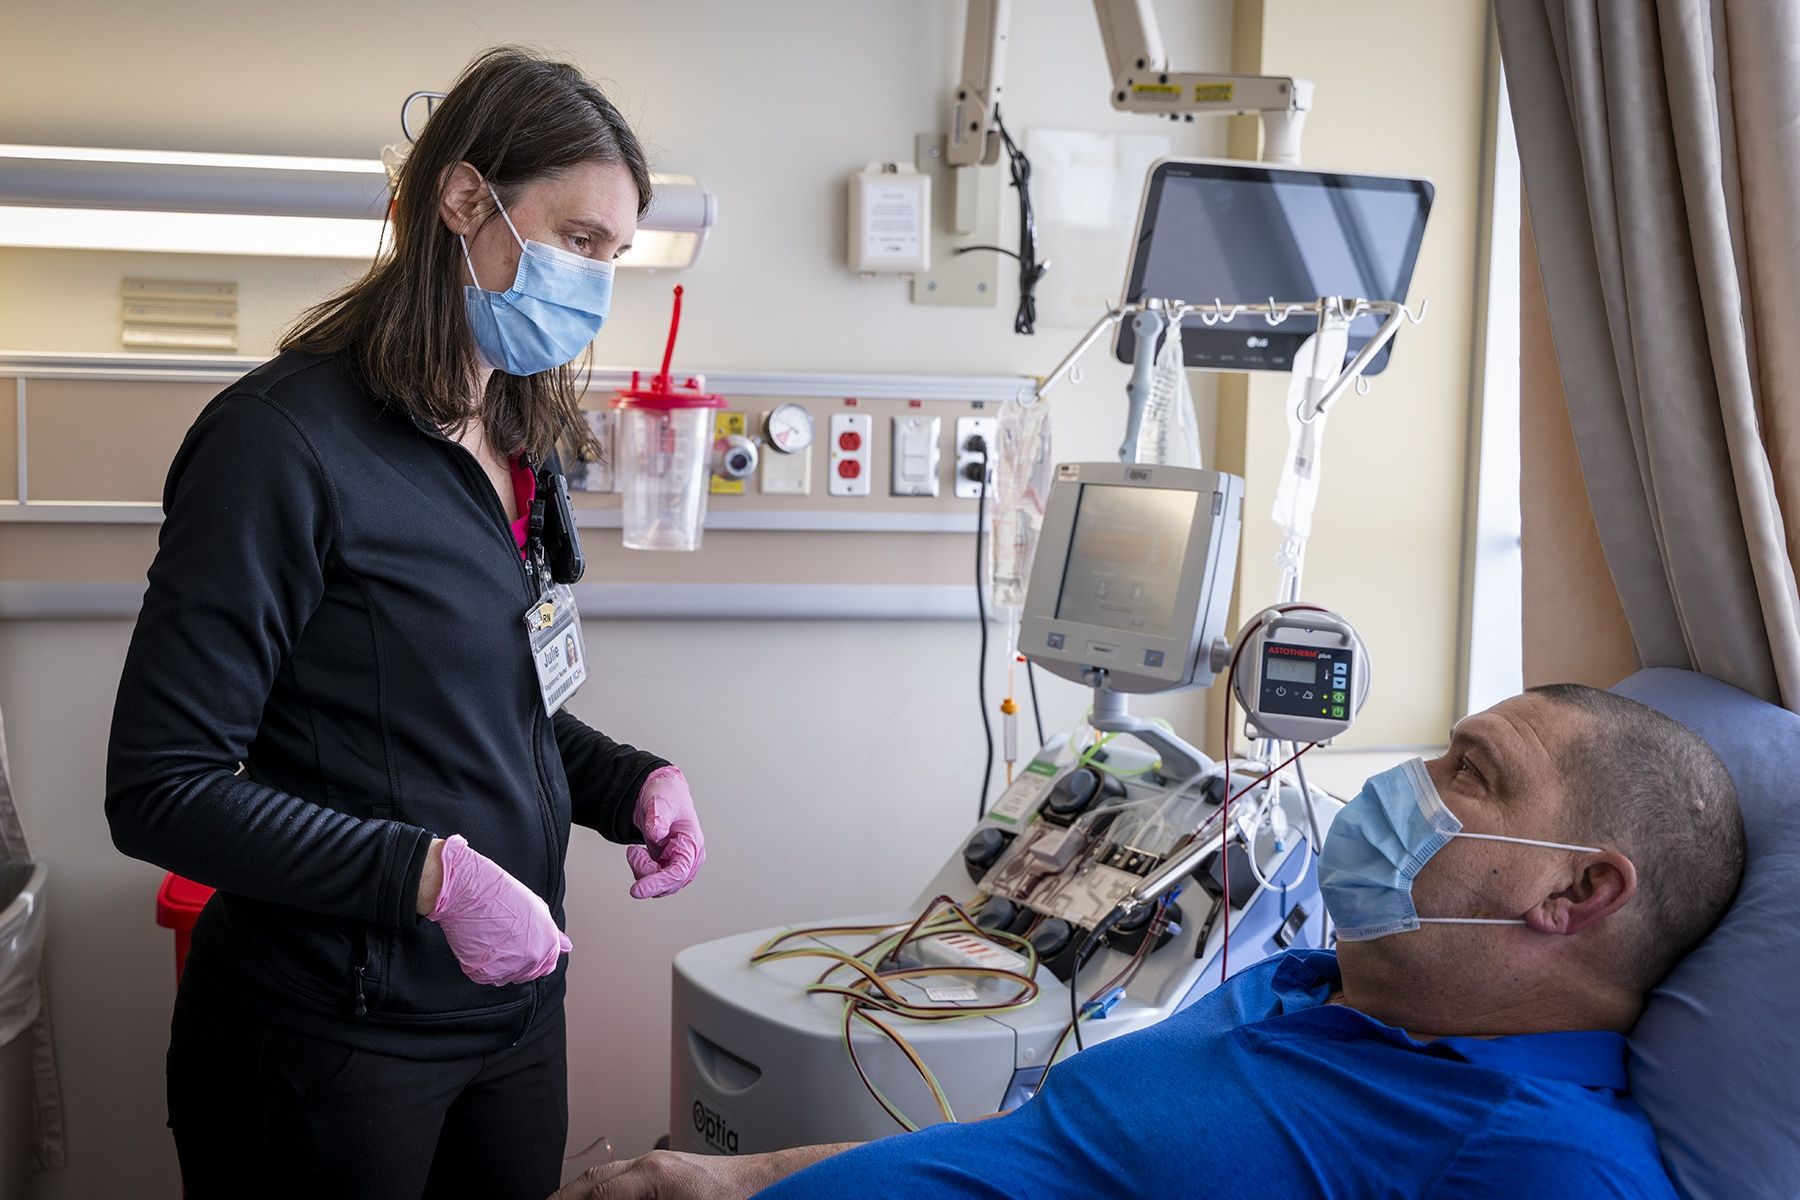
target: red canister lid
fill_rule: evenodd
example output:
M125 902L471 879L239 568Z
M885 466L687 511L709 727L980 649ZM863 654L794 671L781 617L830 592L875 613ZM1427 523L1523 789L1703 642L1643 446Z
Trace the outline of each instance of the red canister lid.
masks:
M617 391L611 402L613 408L664 411L695 408L721 409L726 407L726 400L721 396L704 392L701 378L691 377L679 386L671 381L670 367L680 322L683 288L678 284L674 289L673 314L661 370L650 381L647 387L642 385L639 371L633 371L631 387Z

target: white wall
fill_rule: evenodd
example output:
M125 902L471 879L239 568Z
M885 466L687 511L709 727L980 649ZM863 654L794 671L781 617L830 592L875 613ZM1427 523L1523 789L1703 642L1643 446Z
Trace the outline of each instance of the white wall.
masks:
M1425 323L1399 332L1389 369L1371 379L1369 395L1347 394L1334 404L1320 454L1322 478L1303 582L1302 597L1339 609L1357 625L1369 648L1375 686L1357 724L1338 744L1355 749L1420 745L1443 740L1463 701L1454 684L1459 649L1465 493L1475 325L1474 280L1483 172L1484 58L1488 10L1479 0L1385 0L1378 6L1332 4L1322 0L1248 0L1238 11L1261 10L1260 69L1294 73L1315 81L1315 110L1306 121L1303 160L1317 167L1430 178L1437 189L1409 295L1415 308L1428 303ZM1266 520L1286 442L1286 378L1262 373L1249 379L1245 442L1247 520L1239 575L1240 595L1260 598L1275 595L1277 530Z
M1003 270L1000 307L986 310L914 308L902 283L861 283L842 271L844 175L869 159L909 157L914 133L939 127L958 58L962 5L951 0L688 0L653 4L556 0L509 6L327 0L304 7L189 0L175 6L68 0L9 9L0 50L0 141L364 156L397 136L398 101L411 89L443 86L473 51L497 41L530 40L576 60L609 85L664 167L698 173L720 198L721 223L688 287L681 356L689 367L924 372L1047 372L1076 331L1044 328L1034 340L1011 334L1012 276ZM924 623L640 623L590 626L587 636L606 667L572 705L585 719L682 762L696 786L710 840L704 877L677 900L633 905L619 850L579 833L570 860L572 1150L605 1133L622 1155L643 1150L666 1126L668 960L682 945L750 927L905 904L972 821L982 751L975 716L973 627ZM70 1169L40 1179L35 1195L58 1199L109 1194L126 1178L133 1195L177 1195L160 1079L172 985L168 935L151 924L156 870L112 851L100 812L106 732L128 629L123 623L0 623L0 688L26 829L52 867L51 987L69 1105ZM320 264L0 251L0 348L116 350L117 279L133 272L235 278L243 285L246 349L252 351L334 278ZM1036 0L1016 7L1006 104L1015 126L1171 132L1186 153L1223 153L1221 126L1171 126L1112 114L1094 17L1087 0ZM1084 382L1057 395L1059 457L1110 458L1120 430L1122 371L1095 358ZM600 355L608 363L646 363L660 352L670 277L622 277ZM1230 60L1228 3L1161 3L1167 46L1185 63L1224 70ZM1067 726L1085 703L1076 688L1045 680L1052 728ZM1198 729L1197 700L1143 706ZM1081 284L1115 289L1128 230L1120 229L1120 262ZM1196 376L1203 428L1211 428L1211 380ZM720 668L750 663L740 680Z

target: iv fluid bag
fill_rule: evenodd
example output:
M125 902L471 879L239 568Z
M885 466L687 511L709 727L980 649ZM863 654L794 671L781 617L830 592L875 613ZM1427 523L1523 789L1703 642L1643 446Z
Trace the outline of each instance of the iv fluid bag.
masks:
M1327 330L1308 337L1294 355L1286 407L1289 440L1271 516L1289 538L1304 541L1310 534L1319 481L1319 462L1327 414L1321 410L1310 423L1300 421L1299 410L1329 385L1343 360L1348 337L1342 330Z
M1025 399L1014 397L1004 401L999 419L999 460L996 478L996 496L990 540L990 576L995 610L1022 608L1051 482L1051 429L1049 405L1033 396Z
M1167 324L1151 377L1151 389L1136 448L1136 462L1197 468L1203 467L1197 423L1183 357L1180 321Z

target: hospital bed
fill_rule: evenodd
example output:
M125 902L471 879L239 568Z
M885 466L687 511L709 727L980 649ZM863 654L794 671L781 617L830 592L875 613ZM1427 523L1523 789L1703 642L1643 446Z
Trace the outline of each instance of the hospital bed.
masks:
M1800 717L1704 675L1660 668L1640 671L1613 689L1677 719L1703 736L1723 760L1737 787L1749 851L1738 896L1717 929L1655 989L1629 1039L1631 1092L1656 1129L1666 1167L1680 1195L1695 1200L1800 1196L1800 1021L1794 1020L1795 998L1800 995L1800 957L1795 932L1800 913ZM752 1019L757 997L741 997L743 1018ZM738 1130L719 1129L719 1153ZM773 1003L789 999L775 987L762 1000Z
M1746 833L1747 862L1739 894L1720 926L1656 988L1630 1038L1629 1070L1633 1095L1655 1125L1666 1165L1681 1195L1701 1200L1800 1196L1800 1022L1795 1019L1800 976L1800 717L1701 674L1660 667L1639 672L1613 689L1681 721L1704 737L1723 760L1736 785Z

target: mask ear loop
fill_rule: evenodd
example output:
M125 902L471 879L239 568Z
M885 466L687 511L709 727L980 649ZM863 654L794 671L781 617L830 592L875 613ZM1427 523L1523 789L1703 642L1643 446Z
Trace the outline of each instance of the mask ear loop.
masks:
M1598 848L1558 843L1533 839L1499 835L1458 831L1450 835L1454 837L1519 844L1551 849L1582 853L1602 853Z
M467 238L459 233L459 242L471 280L476 290L485 291L481 286L473 265L467 244Z
M1450 836L1480 840L1528 845L1542 848L1582 853L1600 853L1600 849L1540 840L1482 833L1469 833L1460 831ZM1473 925L1525 925L1526 921L1521 918L1432 918L1418 917L1418 923Z
M489 191L495 202L497 209L514 237L521 250L525 250L525 243L512 222L505 208L492 184L484 180L484 185Z
M493 185L484 179L484 184L495 202L497 210L523 252L525 244L512 222ZM459 242L471 279L478 290L485 290L481 286L469 252L466 236L459 234Z

